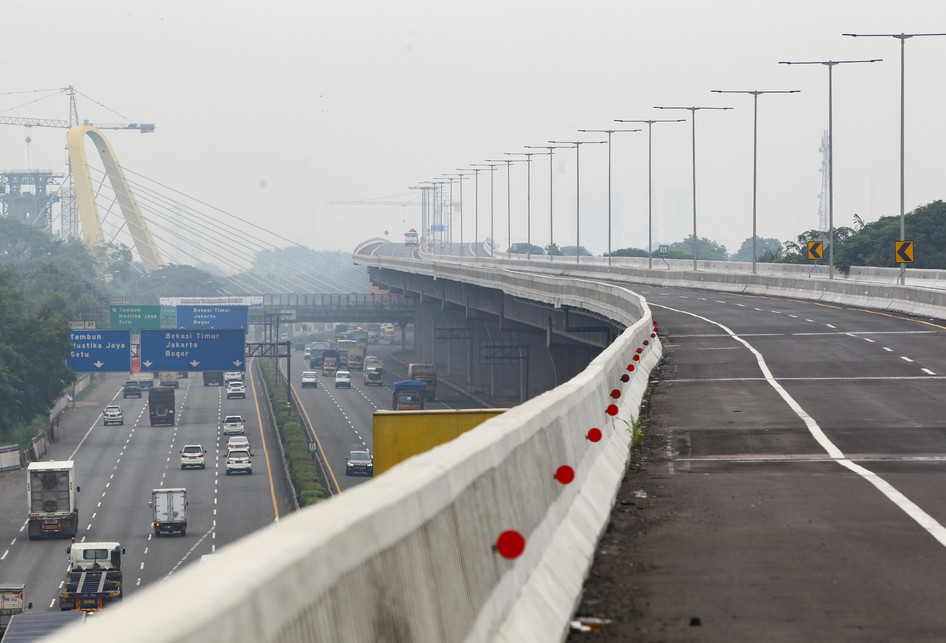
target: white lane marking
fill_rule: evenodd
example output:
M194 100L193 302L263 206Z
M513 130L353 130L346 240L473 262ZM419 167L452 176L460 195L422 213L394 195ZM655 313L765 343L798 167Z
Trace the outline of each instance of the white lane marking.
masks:
M0 554L0 560L4 560L8 554L10 550L6 550L1 556Z
M831 324L824 324L829 328L835 329L837 327Z
M908 362L913 363L914 360L911 359L905 356L901 356L901 359Z
M946 528L892 485L871 471L847 458L843 452L829 439L817 423L780 384L772 374L762 355L751 345L723 324L690 312L671 308L657 304L650 305L691 316L716 326L728 333L732 338L745 346L755 357L765 379L804 423L812 436L834 461L865 479L912 519L942 545L946 547Z
M931 371L931 370L926 368L922 368L921 370L926 373L930 375L935 375L935 372Z
M888 347L882 347L884 351L890 352L894 352L892 351L894 350Z
M212 534L213 530L213 526L212 528L206 532L197 541L184 555L165 576L165 579L173 574L186 560L203 541L207 536Z

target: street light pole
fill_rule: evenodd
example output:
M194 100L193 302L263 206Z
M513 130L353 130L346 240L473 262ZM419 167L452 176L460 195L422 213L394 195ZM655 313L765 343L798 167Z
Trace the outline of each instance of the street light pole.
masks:
M753 177L752 230L752 273L757 274L757 152L758 130L758 96L762 94L774 94L797 93L801 90L711 90L715 93L748 94L753 96L754 102Z
M477 168L466 169L462 168L456 168L461 171L473 171L475 180L474 187L474 239L472 249L472 256L476 259L476 245L478 241L478 175L481 170Z
M646 123L648 126L648 269L652 269L652 193L652 127L654 123L663 122L683 122L683 119L656 119L642 120L616 119L615 122L630 123Z
M456 168L461 171L457 173L445 173L444 176L449 176L458 177L460 213L459 240L460 250L459 255L462 256L464 251L463 246L463 192L462 187L465 176L460 168ZM452 186L451 188L451 202L452 200ZM452 243L452 231L451 233L451 245Z
M553 252L554 248L553 233L554 229L553 206L553 150L558 148L567 147L569 146L544 145L546 146L533 146L525 145L526 149L548 149L548 154L550 158L549 190L550 198L550 205L549 216L550 230L549 259L551 263L554 258Z
M834 251L835 235L833 221L833 125L833 67L839 64L862 63L871 63L880 61L883 59L869 59L865 60L847 60L835 61L831 60L819 61L780 61L780 64L795 65L811 65L815 64L827 66L828 70L828 159L829 196L828 203L829 225L829 279L834 279Z
M697 193L696 170L696 135L695 116L697 111L705 109L716 110L729 110L733 107L691 106L674 107L672 106L655 106L655 109L668 110L689 110L691 113L692 135L692 189L693 211L693 269L695 272L698 268L697 243Z
M611 135L616 132L638 132L643 130L637 129L579 129L578 132L589 133L607 133L608 137L607 144L608 142L608 265L611 266L612 242L612 172Z
M845 33L844 36L855 37L892 37L900 40L900 139L900 241L905 241L905 173L904 169L905 153L905 78L904 74L905 66L905 40L915 37L940 36L946 36L946 33L876 34L863 34ZM901 269L898 279L899 285L905 285L905 276L906 264L899 261Z
M574 145L576 152L576 263L580 263L580 168L580 145L585 144L604 144L608 141L549 141L549 143L557 144Z
M497 164L488 162L487 163L471 164L475 166L486 167L490 167L490 257L494 256L495 241L494 230L494 171Z
M527 259L531 259L531 178L531 156L538 154L534 152L506 152L507 155L522 155L526 156L527 170Z
M511 233L511 192L510 188L511 180L511 176L510 167L512 163L517 162L524 161L524 159L502 159L500 160L488 160L489 162L506 163L507 167L507 253L512 248Z

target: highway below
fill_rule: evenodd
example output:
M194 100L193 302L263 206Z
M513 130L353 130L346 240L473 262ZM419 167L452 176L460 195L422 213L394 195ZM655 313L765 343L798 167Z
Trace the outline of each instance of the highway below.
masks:
M373 415L376 410L391 410L393 383L407 378L407 365L401 363L404 359L393 359L393 353L399 348L395 345L371 344L366 354L379 357L384 363L384 386L365 386L363 371L352 371L350 389L334 387L334 377L320 376L318 388L301 388L300 381L302 368L293 367L293 391L302 405L300 411L315 431L318 443L325 456L328 476L334 488L341 491L369 480L367 476L346 476L345 460L351 450L366 449L373 453ZM437 392L437 400L425 403L425 409L481 408L480 404L441 383Z
M940 609L946 566L946 351L945 322L809 302L638 285L658 322L667 357L651 397L645 447L624 482L585 588L577 617L607 619L601 633L571 633L569 640L729 641L734 640L943 640L946 636L946 612Z
M44 461L72 459L76 461L80 526L77 541L117 541L127 550L123 562L125 596L169 576L247 534L267 526L290 510L279 451L272 435L261 430L262 409L254 402L259 385L247 376L247 398L226 400L225 387L204 387L199 372L181 381L176 396L177 419L174 427L149 426L146 391L141 399L120 396L125 374L110 374L62 417L62 423ZM0 475L0 511L5 518L0 524L0 581L26 583L26 600L33 602L33 611L57 611L59 590L67 568L65 549L70 542L65 539L29 540L25 531L27 507L25 469ZM188 526L186 535L153 536L149 504L152 488L186 487L188 495ZM246 433L253 451L253 475L225 475L225 439L219 431L223 415L242 414L246 421ZM201 444L206 450L206 468L181 470L179 450L186 444ZM123 407L124 425L103 426L101 413L107 403L117 403Z

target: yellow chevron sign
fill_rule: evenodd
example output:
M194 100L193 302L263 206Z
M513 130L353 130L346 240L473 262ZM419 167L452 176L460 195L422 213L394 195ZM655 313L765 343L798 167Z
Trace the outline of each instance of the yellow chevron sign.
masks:
M895 249L896 261L899 263L907 263L914 262L914 250L913 241L895 241Z
M823 243L819 241L811 241L807 243L808 253L808 260L819 260L823 258Z

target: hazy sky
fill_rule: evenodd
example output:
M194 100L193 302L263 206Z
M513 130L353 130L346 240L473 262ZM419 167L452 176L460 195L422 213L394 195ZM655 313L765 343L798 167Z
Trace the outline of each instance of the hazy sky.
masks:
M711 90L801 90L800 94L759 96L757 234L787 240L818 226L822 134L828 129L828 67L778 65L778 61L884 59L877 63L834 66L835 225L851 225L855 212L867 220L899 213L900 40L892 38L846 38L841 33L946 32L946 2L930 1L831 0L495 1L242 1L35 0L5 3L0 115L67 118L65 96L26 104L50 93L6 94L74 85L83 94L134 121L156 123L156 133L107 132L124 168L314 248L351 250L359 241L389 232L393 240L420 223L420 207L327 205L328 201L384 200L420 202L414 184L550 140L599 139L575 130L626 127L614 119L684 118L688 121L653 126L654 244L676 242L692 232L691 112L659 112L654 105L733 106L734 110L697 112L698 232L735 250L752 231L753 97L715 94ZM941 114L946 85L946 36L906 40L906 209L944 197L946 121ZM612 137L613 248L647 246L647 130ZM607 145L581 147L581 242L597 255L607 250ZM65 169L64 130L2 126L0 169L26 168L28 135L30 168ZM575 150L558 150L554 159L555 241L562 246L575 243ZM532 165L532 242L544 246L549 237L549 157L536 156ZM526 167L512 165L512 241L526 239ZM494 175L494 227L499 245L506 245L506 166ZM479 174L479 235L489 232L489 173ZM121 120L90 100L79 97L80 117L99 122ZM464 239L474 237L473 180L464 185Z

